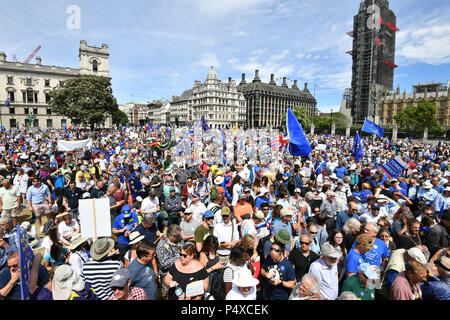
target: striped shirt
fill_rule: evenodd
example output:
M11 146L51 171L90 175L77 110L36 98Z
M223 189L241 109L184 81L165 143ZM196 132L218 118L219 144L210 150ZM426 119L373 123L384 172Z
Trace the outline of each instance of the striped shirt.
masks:
M96 293L99 300L107 300L112 296L113 292L110 287L110 282L114 273L122 267L119 261L106 260L101 262L97 261L91 261L84 263L82 271L81 276L83 280L90 284Z

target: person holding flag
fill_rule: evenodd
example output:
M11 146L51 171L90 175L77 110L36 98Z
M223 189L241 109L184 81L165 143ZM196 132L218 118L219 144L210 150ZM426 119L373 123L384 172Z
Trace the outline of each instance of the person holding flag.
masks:
M360 137L358 132L357 131L353 142L352 156L355 157L356 162L359 163L363 157L362 145Z

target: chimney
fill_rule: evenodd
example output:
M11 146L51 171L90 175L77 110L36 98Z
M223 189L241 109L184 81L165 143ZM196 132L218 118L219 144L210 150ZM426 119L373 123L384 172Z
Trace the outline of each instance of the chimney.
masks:
M304 83L304 91L309 91L308 88L308 83Z
M36 65L41 65L41 62L42 60L40 56L37 56L36 59Z
M255 70L255 76L253 80L253 82L261 82L260 78L259 77L259 70Z
M294 80L294 84L292 86L293 89L299 90L298 86L297 85L297 80Z
M285 77L283 77L283 80L282 87L288 88L286 81L287 78Z
M270 76L271 78L269 84L271 85L275 85L276 87L276 83L274 79L274 74L271 74Z
M1 51L0 52L0 61L2 62L6 62L6 56L5 52Z
M231 83L232 79L232 77L228 77L228 82Z
M245 84L246 84L245 75L245 73L242 73L242 79L240 83L240 85Z

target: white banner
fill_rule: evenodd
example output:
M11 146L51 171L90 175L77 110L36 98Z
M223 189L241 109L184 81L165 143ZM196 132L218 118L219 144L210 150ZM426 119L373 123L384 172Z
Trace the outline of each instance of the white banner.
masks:
M72 151L75 149L82 149L85 147L92 148L92 139L88 139L84 140L72 141L59 140L57 145L58 147L58 151Z

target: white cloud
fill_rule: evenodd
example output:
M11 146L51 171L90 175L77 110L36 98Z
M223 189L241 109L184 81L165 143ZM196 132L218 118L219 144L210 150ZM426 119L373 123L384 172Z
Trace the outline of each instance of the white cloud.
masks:
M204 53L203 53L200 60L194 63L195 65L199 65L208 67L212 66L216 67L220 67L221 64L219 59L217 55L215 53L211 52L206 52Z
M197 6L200 11L204 11L211 15L221 15L226 14L232 11L238 10L242 10L246 8L251 6L255 7L268 4L274 0L193 0L193 4Z
M290 50L288 49L284 49L282 53L276 54L271 56L270 59L271 60L281 60L287 57L287 56L290 52Z

